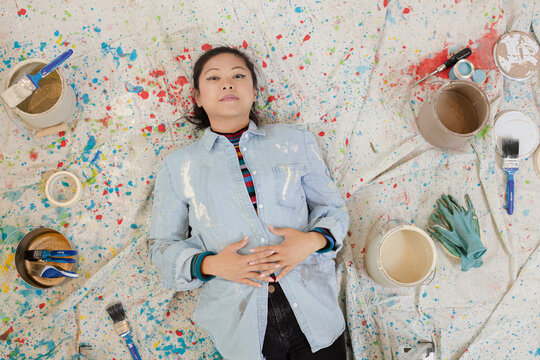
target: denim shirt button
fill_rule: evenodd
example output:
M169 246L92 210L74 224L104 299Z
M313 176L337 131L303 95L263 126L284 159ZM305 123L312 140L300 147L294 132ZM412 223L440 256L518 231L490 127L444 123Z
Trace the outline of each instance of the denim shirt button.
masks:
M261 210L263 208L263 204L259 204L258 206Z
M243 146L242 151L246 151L247 149L248 148L244 147Z
M263 238L261 238L261 242L264 243L265 243L265 239Z
M295 306L295 308L299 305L295 302L293 305L294 308Z

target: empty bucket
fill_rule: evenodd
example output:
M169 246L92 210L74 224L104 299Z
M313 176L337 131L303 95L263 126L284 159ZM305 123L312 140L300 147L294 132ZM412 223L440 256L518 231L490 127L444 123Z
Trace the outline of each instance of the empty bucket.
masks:
M412 287L422 284L435 270L437 257L434 243L426 232L416 226L408 225L398 220L392 220L374 229L370 234L366 251L366 265L369 276L379 284L388 287Z
M39 88L32 95L27 98L12 110L26 123L31 127L41 129L53 126L63 122L67 122L71 119L76 107L75 95L72 87L68 85L61 69L57 69L44 78L39 83ZM28 74L35 74L49 63L45 60L37 59L33 59L20 62L9 72L3 84L4 91Z
M423 137L431 144L438 147L447 148L453 148L458 147L464 144L486 126L489 118L489 103L487 98L483 91L476 85L470 81L460 80L449 82L441 87L432 99L430 99L422 105L417 121L418 128Z

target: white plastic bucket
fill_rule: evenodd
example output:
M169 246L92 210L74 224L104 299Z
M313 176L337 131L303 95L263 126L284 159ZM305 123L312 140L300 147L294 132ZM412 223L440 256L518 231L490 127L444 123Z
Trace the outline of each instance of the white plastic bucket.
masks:
M69 121L75 111L76 105L75 95L72 87L67 84L66 79L60 68L58 68L39 82L40 89L36 90L32 95L22 102L16 107L12 109L26 124L33 128L41 129L49 127L65 122ZM27 74L34 74L46 65L49 61L38 59L30 59L18 63L8 74L3 83L3 91L7 89L18 81Z
M435 245L428 234L418 227L406 224L398 220L392 220L374 229L370 234L365 256L367 271L371 278L379 284L388 287L412 287L420 285L430 277L435 271L437 256Z

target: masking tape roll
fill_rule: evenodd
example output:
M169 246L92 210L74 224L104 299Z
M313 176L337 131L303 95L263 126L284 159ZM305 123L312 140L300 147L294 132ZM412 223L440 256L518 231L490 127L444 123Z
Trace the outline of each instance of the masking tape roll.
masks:
M51 175L48 179L45 186L45 191L47 199L54 205L60 207L67 207L72 205L77 202L80 198L82 194L82 186L81 182L73 173L66 171L60 171ZM73 197L65 201L61 201L60 199L56 199L52 194L52 188L56 185L58 181L66 177L74 181L76 187L75 194Z

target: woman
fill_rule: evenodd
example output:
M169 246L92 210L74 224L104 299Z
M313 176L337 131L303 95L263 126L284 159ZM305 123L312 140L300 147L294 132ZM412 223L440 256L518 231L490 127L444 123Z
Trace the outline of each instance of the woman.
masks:
M193 319L212 336L217 350L228 359L345 359L344 329L345 323L338 304L334 257L340 249L349 225L348 213L321 157L314 137L311 133L286 124L260 125L253 108L257 93L257 80L253 64L244 53L230 47L218 47L203 53L193 68L194 114L190 121L206 131L200 140L174 152L163 161L156 180L149 248L152 263L160 270L163 286L181 291L203 286Z

